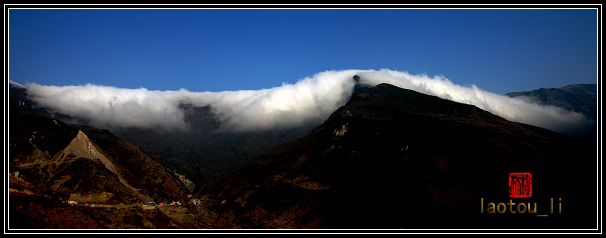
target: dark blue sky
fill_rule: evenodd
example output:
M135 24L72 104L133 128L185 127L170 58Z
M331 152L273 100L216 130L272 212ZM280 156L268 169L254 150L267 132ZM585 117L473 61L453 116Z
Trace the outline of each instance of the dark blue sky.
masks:
M412 74L442 75L456 84L466 86L473 84L484 90L500 94L511 92L563 86L582 83L597 83L597 9L591 9L171 9L9 9L9 79L21 84L30 82L46 85L79 85L88 83L125 88L146 88L150 90L224 91L269 88L279 86L284 82L295 83L299 79L327 70L362 69L388 69L408 72Z

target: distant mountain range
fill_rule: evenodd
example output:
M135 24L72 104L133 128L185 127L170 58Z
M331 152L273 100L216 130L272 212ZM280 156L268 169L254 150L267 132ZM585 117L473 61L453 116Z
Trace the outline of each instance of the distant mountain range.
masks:
M581 113L596 123L591 126L581 128L577 128L574 130L564 132L565 134L594 143L597 142L597 127L598 111L597 84L574 84L559 88L541 88L533 91L515 92L505 94L510 97L524 97L534 102L536 102L542 105L549 105L559 107L571 111Z
M349 102L337 110L321 126L282 131L255 132L234 134L213 132L219 125L209 107L181 106L192 131L171 133L133 128L110 131L83 125L68 124L62 121L87 123L82 120L39 108L27 98L24 88L11 85L9 92L9 129L10 227L26 228L237 228L401 229L470 228L520 229L525 228L594 228L596 223L597 144L529 125L511 122L473 106L450 101L385 84L372 86L357 84ZM591 113L591 94L591 86L571 85L562 89L515 93L507 95L545 98L543 103ZM533 195L529 198L510 198L509 193L509 173L531 172ZM177 220L174 211L145 211L135 207L151 202L179 201L188 212ZM499 208L509 208L510 202L528 204L537 210L538 214L488 213L489 203L505 203ZM62 203L72 200L127 206L129 210L106 212L69 206ZM562 213L549 213L550 197L555 199L554 208L561 204Z
M544 105L551 105L561 107L565 109L581 113L597 121L597 111L598 107L597 100L597 84L574 84L559 88L542 88L528 92L513 92L505 94L510 97L518 97L523 96L528 97Z

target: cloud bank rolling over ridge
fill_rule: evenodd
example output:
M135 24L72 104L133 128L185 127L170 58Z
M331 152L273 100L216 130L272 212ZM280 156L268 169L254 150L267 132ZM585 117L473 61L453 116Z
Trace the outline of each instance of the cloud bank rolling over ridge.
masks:
M276 129L287 129L307 125L320 125L336 110L348 101L355 83L352 77L359 74L362 83L373 85L385 83L450 100L473 105L509 120L533 125L560 132L589 125L595 122L578 113L551 106L543 106L521 98L512 98L481 90L474 85L468 86L456 85L443 76L412 75L406 72L383 69L381 70L354 70L326 71L301 79L295 84L284 83L280 86L268 89L215 92L192 92L185 89L174 91L151 91L144 88L134 89L127 89L87 84L79 86L46 86L33 83L25 85L28 97L40 105L70 116L89 119L91 125L103 128L136 127L188 131L188 126L184 120L183 112L179 108L180 103L187 103L196 106L210 106L220 121L222 130L235 132L258 131Z

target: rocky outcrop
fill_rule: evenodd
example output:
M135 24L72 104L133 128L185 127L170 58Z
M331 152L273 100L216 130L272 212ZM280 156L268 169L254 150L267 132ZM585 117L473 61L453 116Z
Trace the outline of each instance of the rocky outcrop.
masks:
M20 172L20 177L29 183L34 185L34 192L48 195L65 200L74 194L80 196L113 204L122 203L138 203L143 201L142 197L153 197L148 200L173 201L185 201L186 192L175 183L178 179L174 179L165 172L166 168L156 162L136 147L115 137L105 130L100 130L89 127L81 127L65 123L55 119L47 117L11 101L9 155L10 172ZM113 194L105 199L99 200L95 194Z
M347 132L348 128L348 123L346 123L342 125L340 129L336 129L333 131L335 135L335 136L340 137L342 136Z
M87 158L104 164L106 168L112 172L117 174L117 171L115 167L100 151L89 139L80 129L77 135L66 148L62 150L53 156L53 160L59 163L65 162L71 158Z

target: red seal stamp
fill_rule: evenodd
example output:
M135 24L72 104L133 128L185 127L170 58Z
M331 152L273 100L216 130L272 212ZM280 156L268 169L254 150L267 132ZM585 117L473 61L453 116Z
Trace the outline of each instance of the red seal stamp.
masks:
M529 173L510 173L509 176L509 193L510 197L531 197L532 195L532 185L531 174Z

